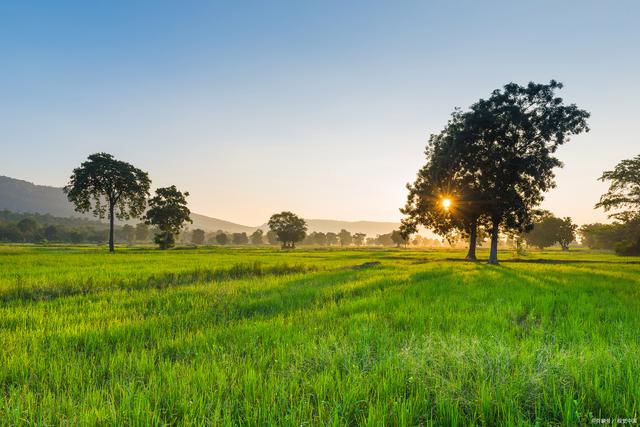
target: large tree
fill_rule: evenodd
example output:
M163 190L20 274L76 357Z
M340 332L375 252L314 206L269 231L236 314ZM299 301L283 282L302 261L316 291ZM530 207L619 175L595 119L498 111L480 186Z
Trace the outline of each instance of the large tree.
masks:
M158 244L161 249L167 249L175 246L175 235L179 234L186 223L191 223L190 212L188 208L186 199L189 195L188 191L183 193L174 186L158 188L154 197L149 200L149 208L145 217L147 224L155 226L159 231L156 235L154 241Z
M573 104L565 105L562 99L555 96L555 92L562 88L562 84L552 80L549 84L530 83L525 87L512 83L492 92L488 99L481 99L464 112L456 112L452 117L453 124L446 129L454 136L442 139L440 150L446 153L437 164L435 171L449 177L454 170L457 177L454 188L471 193L468 199L470 207L490 222L491 244L489 263L498 264L497 252L499 231L522 232L530 229L535 208L543 199L544 193L555 186L554 168L563 166L554 154L559 146L567 142L571 136L588 130L586 121L590 114ZM409 217L421 214L408 211ZM452 205L457 204L454 196Z
M150 180L147 173L125 162L117 160L111 155L106 153L91 154L78 168L74 169L67 186L63 188L69 200L75 205L76 211L85 213L90 211L99 218L107 217L109 221L109 251L114 253L114 222L115 218L122 220L138 217L144 212L146 205L146 200L149 195Z
M278 235L278 239L282 244L282 248L295 248L295 243L303 240L306 234L307 226L305 220L290 212L284 211L280 213L272 215L268 222L269 228Z

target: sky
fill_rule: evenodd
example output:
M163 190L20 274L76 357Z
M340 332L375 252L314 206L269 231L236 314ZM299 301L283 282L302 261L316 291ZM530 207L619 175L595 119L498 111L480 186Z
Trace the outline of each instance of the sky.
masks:
M189 203L194 212L249 225L263 224L274 211L291 210L307 218L397 221L406 197L405 187L425 161L423 151L429 135L442 129L455 106L464 108L507 83L562 81L561 97L591 112L590 133L577 136L558 151L565 168L557 171L557 188L547 194L543 206L560 216L571 216L578 224L606 220L605 214L592 208L607 186L596 179L619 161L640 154L640 137L637 132L640 92L640 1L386 1L101 1L6 1L0 3L0 174L40 184L63 186L71 173L90 153L106 151L149 172L154 187L173 185L190 192Z

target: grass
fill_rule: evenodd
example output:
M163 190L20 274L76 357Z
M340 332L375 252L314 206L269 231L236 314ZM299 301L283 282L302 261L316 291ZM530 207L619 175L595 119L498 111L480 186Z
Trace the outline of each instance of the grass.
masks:
M594 418L636 418L640 411L640 267L637 259L587 252L533 252L517 261L494 266L450 260L465 256L460 252L396 250L336 250L210 249L159 251L146 249L123 249L111 256L100 248L74 247L0 246L0 419L3 424L108 424L151 425L182 424L240 425L574 425ZM557 264L534 262L539 259L565 261ZM355 269L368 261L381 263Z

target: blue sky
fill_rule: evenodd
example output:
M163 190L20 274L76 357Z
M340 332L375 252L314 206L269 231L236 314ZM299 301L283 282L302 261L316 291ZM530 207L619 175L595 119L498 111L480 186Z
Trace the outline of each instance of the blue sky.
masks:
M272 212L288 209L310 218L397 220L406 195L404 187L424 162L423 149L429 134L440 130L455 106L465 107L508 82L548 81L553 78L566 84L561 96L591 112L591 133L577 137L559 151L566 168L557 172L558 187L547 196L544 207L582 223L606 218L592 207L607 186L595 181L601 172L623 159L639 154L640 138L636 130L640 92L640 3L636 1L425 2L299 2L80 1L39 2L0 2L0 144L3 156L0 174L49 185L64 185L72 169L91 153L105 150L150 172L155 187L173 184L190 192L192 211L251 225L263 223Z

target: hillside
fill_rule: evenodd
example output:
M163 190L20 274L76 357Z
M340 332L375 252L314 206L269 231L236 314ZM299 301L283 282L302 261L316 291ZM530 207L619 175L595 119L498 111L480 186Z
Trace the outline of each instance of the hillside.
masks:
M94 218L90 215L79 214L68 201L61 188L34 184L29 182L0 175L0 210L8 210L14 212L49 214L60 218L69 217ZM308 231L337 232L344 228L353 233L364 233L370 236L388 233L399 226L399 223L387 222L361 221L344 221L325 219L307 219ZM229 232L242 232L251 233L258 228L267 229L267 225L255 226L247 226L216 218L211 217L196 213L192 213L193 224L188 227L192 229L201 228L207 231L223 230Z

